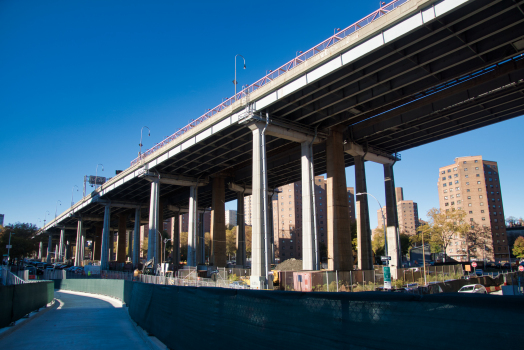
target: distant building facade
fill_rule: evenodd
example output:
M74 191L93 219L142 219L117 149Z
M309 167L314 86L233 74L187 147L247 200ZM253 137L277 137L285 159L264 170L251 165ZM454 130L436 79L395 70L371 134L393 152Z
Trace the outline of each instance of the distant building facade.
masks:
M403 187L396 187L395 192L397 203L397 212L398 218L399 232L409 235L415 235L420 224L419 220L418 211L418 207L417 203L412 200L404 200L403 195ZM378 228L382 228L383 226L382 214L380 208L377 212ZM386 207L383 207L382 210L387 226L387 218Z
M490 230L492 241L487 243L492 249L485 250L478 248L470 253L472 260L482 260L509 261L509 247L506 231L500 181L500 176L497 162L484 160L480 156L456 157L454 164L439 168L438 190L439 194L440 208L443 213L455 210L462 210L466 212L466 219ZM447 255L458 261L467 261L466 242L456 234L447 249Z
M236 226L237 224L237 211L235 210L226 210L225 213L225 221L226 227L230 228Z

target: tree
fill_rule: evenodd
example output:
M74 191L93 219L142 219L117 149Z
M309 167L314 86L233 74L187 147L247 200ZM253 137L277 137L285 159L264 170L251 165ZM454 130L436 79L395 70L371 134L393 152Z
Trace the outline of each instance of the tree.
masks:
M11 234L11 245L12 247L9 252L11 260L15 258L20 259L24 257L27 257L36 252L39 246L40 241L43 237L34 237L38 229L36 225L28 223L23 223L17 222L17 223L8 225L0 228L0 254L7 254L8 249L6 247L9 243L10 232Z
M226 230L226 253L228 256L235 255L236 253L236 227L234 227L230 230Z
M245 226L245 233L246 251L246 258L251 258L252 240L252 226Z
M524 258L524 238L523 236L519 236L515 241L514 245L513 246L512 252L514 256L521 259Z
M461 233L461 237L465 240L465 247L467 254L467 260L469 263L471 255L475 256L477 258L484 258L486 252L491 253L492 249L491 233L488 227L484 227L472 221L471 224L465 232ZM485 252L480 256L476 253L479 251Z
M401 248L401 255L403 256L408 254L411 244L410 240L411 236L404 233L400 233L399 237Z
M372 238L372 249L376 257L377 256L386 255L385 252L385 247L384 232L382 228L378 228L374 230Z

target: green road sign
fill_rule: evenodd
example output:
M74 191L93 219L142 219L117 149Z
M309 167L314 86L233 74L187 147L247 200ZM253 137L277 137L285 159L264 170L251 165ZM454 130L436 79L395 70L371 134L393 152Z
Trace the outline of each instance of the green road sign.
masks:
M391 289L391 276L390 267L388 266L383 266L384 285L384 288L387 289Z

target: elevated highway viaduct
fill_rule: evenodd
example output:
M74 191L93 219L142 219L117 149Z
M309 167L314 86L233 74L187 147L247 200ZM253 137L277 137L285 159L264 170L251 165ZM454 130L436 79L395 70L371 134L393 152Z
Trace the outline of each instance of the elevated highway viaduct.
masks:
M85 234L97 236L95 251L101 246L101 265L107 269L109 232L112 227L124 232L134 229L133 263L138 261L138 229L140 223L149 223L148 258L159 257L157 233L161 221L189 211L188 265L194 266L204 261L198 230L198 210L211 207L211 262L216 266L225 266L224 203L238 198L239 212L243 212L243 196L252 193L252 287L265 284L269 256L266 248L270 243L270 210L264 210L265 199L276 187L302 180L302 256L305 270L319 269L312 180L314 175L327 173L328 269L348 270L353 268L344 168L355 165L356 192L366 192L365 160L384 164L389 254L398 258L393 166L402 151L521 115L524 108L524 0L404 0L390 2L379 10L287 63L165 140L132 162L131 166L88 195L39 231L39 235L49 236L51 250L57 240L75 242ZM368 205L366 196L357 196L358 268L372 269ZM119 249L118 261L123 261L126 254ZM243 262L244 246L238 253ZM239 241L244 241L241 228Z

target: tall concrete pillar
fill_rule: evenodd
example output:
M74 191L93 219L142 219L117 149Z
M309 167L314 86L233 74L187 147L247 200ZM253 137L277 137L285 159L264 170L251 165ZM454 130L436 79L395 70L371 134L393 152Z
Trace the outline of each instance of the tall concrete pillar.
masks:
M60 231L59 244L58 256L55 259L55 261L58 261L63 262L64 260L65 242L65 229L61 229Z
M172 231L171 229L172 235L172 247L173 245L172 260L176 269L179 266L180 262L180 217L179 213L175 213L177 214L171 219Z
M386 254L391 257L389 264L392 268L391 270L394 278L396 278L396 270L399 266L401 257L399 246L399 237L397 228L398 226L398 219L397 206L396 193L394 181L393 166L392 164L383 164L384 172L385 191L386 199L386 216L387 220L386 225L388 250Z
M159 223L159 179L151 180L150 210L149 215L149 225L148 248L148 260L154 258L155 265L160 263L158 245L159 235L158 233L160 228Z
M127 251L126 257L126 261L131 261L133 254L133 239L132 241L133 236L133 232L132 230L128 230L126 233Z
M110 230L109 243L109 247L108 260L109 262L114 261L114 255L115 249L114 251L115 234L114 230Z
M369 219L368 199L368 195L356 195L356 209L358 252L358 265L361 270L372 270L373 268L372 256L371 235ZM355 180L356 184L355 189L356 193L363 193L367 192L364 158L361 156L354 156L355 166Z
M327 232L328 264L328 270L337 270L348 271L353 269L353 255L352 251L348 200L345 170L342 130L335 128L330 130L330 134L326 142L326 146L327 188L326 192L327 206ZM314 191L314 187L310 190Z
M49 263L51 263L52 249L52 233L49 233L48 245L47 250L46 262Z
M301 142L301 161L302 205L302 243L303 247L302 252L302 265L303 270L319 270L320 267L318 254L317 235L317 228L315 214L314 186L313 167L313 155L311 142Z
M196 253L197 259L197 265L204 265L205 263L206 258L205 253L205 239L204 218L204 212L199 212L198 217L199 217L198 224L198 228L197 249L197 255Z
M82 218L79 218L77 224L77 231L75 247L75 260L74 265L77 266L81 266L82 261L80 259L81 236L83 228L83 222Z
M119 217L118 235L117 242L117 254L116 259L117 263L125 263L126 259L126 240L127 232L126 225L127 217L127 213L122 213Z
M225 211L225 182L223 177L218 176L213 178L212 185L212 200L210 241L211 245L210 264L211 264L217 267L225 267L227 262L226 247Z
M190 189L189 207L188 224L188 238L187 261L187 266L197 266L196 254L197 244L197 220L198 194L198 190L197 186L191 186Z
M252 188L252 232L251 265L251 273L250 284L252 289L263 289L267 284L267 277L268 262L266 257L268 257L266 236L267 214L267 210L264 210L264 197L268 194L264 192L263 183L267 183L267 171L265 171L267 164L265 155L263 151L265 147L263 143L265 138L262 134L265 124L254 123L249 126L252 131L253 141Z
M141 209L136 207L135 212L135 218L133 234L133 241L132 258L133 268L137 268L138 267L140 252L140 227Z
M94 247L93 256L93 260L100 261L101 259L102 240L103 232L103 226L99 225L95 226L95 231L94 244L93 242Z
M56 244L55 247L54 262L55 263L59 262L58 261L59 251L59 244Z
M100 258L101 266L101 270L109 270L109 251L110 221L111 209L110 205L105 205L103 226L102 241Z
M246 255L245 234L245 224L244 201L244 192L237 192L237 217L236 254L236 265L241 266L245 266L246 261L245 259Z
M83 264L83 262L85 259L85 255L86 237L86 229L87 228L83 227L81 233L81 241L80 252L81 264Z
M274 264L275 262L274 241L274 235L273 214L273 210L272 199L273 195L268 195L267 217L268 219L268 237L269 235L268 244L268 248L269 256L268 263L270 264Z
M70 241L67 241L66 244L65 258L66 260L70 260L71 258L71 245Z

